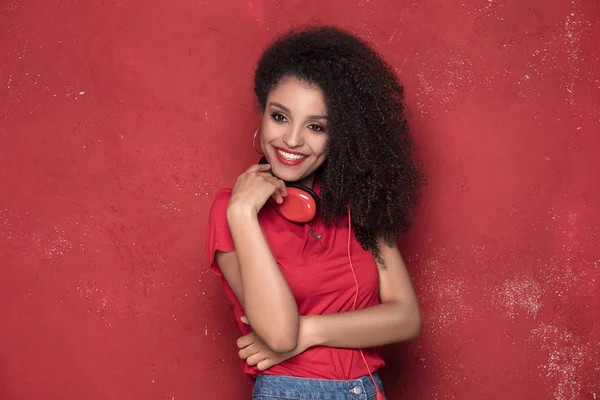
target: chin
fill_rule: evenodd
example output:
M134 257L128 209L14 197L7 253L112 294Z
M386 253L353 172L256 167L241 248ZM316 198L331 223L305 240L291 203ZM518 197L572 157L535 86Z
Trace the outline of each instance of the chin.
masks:
M273 174L278 178L284 181L289 182L294 182L299 181L303 179L307 176L306 171L290 171L288 167L283 166L279 166L279 168L273 168Z

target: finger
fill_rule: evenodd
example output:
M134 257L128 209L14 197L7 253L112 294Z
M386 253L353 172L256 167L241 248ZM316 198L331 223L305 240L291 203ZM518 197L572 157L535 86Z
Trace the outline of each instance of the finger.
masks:
M287 188L288 187L284 184L281 189L280 191L282 196L285 197L288 195Z
M246 363L251 366L256 365L260 362L264 361L265 360L265 356L263 353L259 352L250 356L246 359Z
M238 348L242 349L243 348L247 347L252 344L254 343L254 341L252 335L253 334L249 334L239 338L236 343L237 343Z
M286 186L284 181L280 179L276 179L277 181L277 186L278 190L283 197L287 196L287 186Z
M271 180L276 179L278 178L274 178L273 175L269 174L271 173L267 171L257 171L254 173L258 176L263 178L268 181L273 181Z
M280 191L276 190L272 195L271 197L277 202L275 203L282 204L283 202L283 196L282 196Z
M253 165L249 167L246 171L247 172L256 172L267 171L272 167L268 164L253 164Z
M284 197L287 196L287 189L286 185L284 181L273 176L269 175L267 178L274 186L274 193L279 192L280 195Z
M246 359L254 354L258 353L258 349L254 346L249 346L247 347L242 349L238 351L238 355L240 359Z
M272 359L265 359L260 361L256 364L257 368L261 371L263 371L273 366L275 364L270 360Z

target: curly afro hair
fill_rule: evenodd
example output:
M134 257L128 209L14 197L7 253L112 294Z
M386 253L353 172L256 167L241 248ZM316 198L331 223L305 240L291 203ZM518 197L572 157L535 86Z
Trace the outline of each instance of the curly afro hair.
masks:
M326 26L306 28L289 32L272 43L261 56L255 74L255 92L260 107L263 112L268 95L283 78L293 77L319 87L324 95L328 116L328 139L326 160L318 172L321 185L322 217L326 223L338 222L347 215L350 206L355 236L364 249L368 249L377 260L381 261L378 239L383 239L390 245L394 244L400 232L406 232L416 209L424 176L414 155L414 145L408 133L407 121L404 114L403 89L389 65L364 41L337 27Z

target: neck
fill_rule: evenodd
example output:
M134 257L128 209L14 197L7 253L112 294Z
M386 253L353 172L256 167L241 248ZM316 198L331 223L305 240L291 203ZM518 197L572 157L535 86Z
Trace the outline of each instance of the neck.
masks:
M315 174L314 173L310 175L298 182L300 184L311 189L314 189L315 178Z

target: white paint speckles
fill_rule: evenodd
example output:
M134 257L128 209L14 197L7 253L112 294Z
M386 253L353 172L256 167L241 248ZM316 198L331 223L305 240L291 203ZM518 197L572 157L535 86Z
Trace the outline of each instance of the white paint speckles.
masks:
M55 234L53 237L47 238L48 242L45 251L45 256L48 258L54 258L65 255L71 251L74 247L73 243L67 238L66 238L64 230L60 227L54 226L54 230Z
M542 298L543 290L531 277L520 277L513 280L509 280L497 287L493 299L493 303L496 308L506 311L508 316L512 318L523 313L531 316L536 317L542 305Z
M594 278L596 272L592 270L593 265L593 261L586 261L577 256L561 256L551 255L544 259L539 259L539 263L536 267L539 271L543 271L543 275L538 275L538 280L540 284L548 293L552 293L553 301L561 303L567 299L575 293L582 298L585 296L592 296L597 289L597 285ZM569 250L563 246L563 253L569 254Z
M424 60L418 70L423 71L416 75L419 81L419 86L416 93L417 99L417 106L423 117L427 116L432 114L434 109L445 106L452 102L458 94L465 93L470 93L474 91L476 86L474 73L471 60L467 54L461 53L452 54L449 56L446 54L430 53L422 56ZM417 52L416 56L420 56Z
M212 183L204 182L196 187L194 194L194 196L201 196L206 197L204 196L209 196L209 194L213 189L215 185L216 184Z
M180 205L174 200L170 200L168 204L163 204L162 207L170 213L175 212L180 212L181 210Z
M571 12L565 18L563 35L564 45L567 55L567 63L569 70L568 78L565 84L568 95L565 100L570 106L576 106L575 85L580 82L581 77L579 65L581 61L585 61L581 57L581 47L582 37L589 29L591 25L590 21L586 19L581 10L580 0L573 0Z
M100 319L104 320L106 315L106 310L112 306L110 293L101 287L97 286L96 280L89 281L82 281L74 288L95 310ZM109 326L111 326L112 322L109 322Z
M482 262L485 258L487 247L483 244L479 245L472 245L471 248L471 254L473 255L475 263L476 262Z
M0 235L8 240L14 238L16 233L16 227L15 225L20 218L16 213L12 211L7 208L3 209L0 209Z
M434 325L441 330L457 323L461 323L467 320L468 316L472 314L472 308L464 298L467 291L467 286L465 282L462 278L450 279L452 280L440 281L433 288L436 297L440 299L442 304L438 311L437 315L433 317Z
M9 0L0 10L2 12L14 11L15 10L21 5L22 1L23 0Z
M492 0L488 0L484 7L478 8L474 8L468 7L465 3L461 4L463 12L470 18L477 19L486 16L491 17L495 19L503 20L504 19L497 14L503 8L507 6L506 2L501 1L499 2ZM473 2L471 4L479 4L481 3Z
M547 352L547 361L539 367L541 369L540 376L550 381L554 387L553 394L555 400L574 400L586 392L591 393L592 388L585 388L586 375L590 372L586 370L585 365L592 362L589 355L590 345L582 342L580 338L575 336L567 330L544 323L531 331L530 340Z
M469 296L469 288L463 277L448 277L445 273L446 264L449 258L447 249L441 249L421 267L426 277L422 282L421 296L424 302L430 304L431 309L428 317L424 323L428 325L424 328L429 332L436 333L447 331L449 327L457 324L461 324L468 320L473 314L473 305L467 300Z

